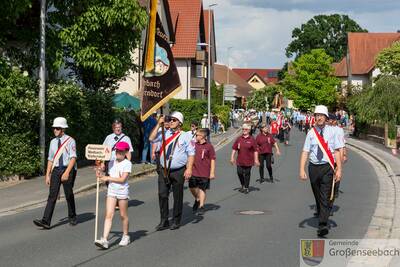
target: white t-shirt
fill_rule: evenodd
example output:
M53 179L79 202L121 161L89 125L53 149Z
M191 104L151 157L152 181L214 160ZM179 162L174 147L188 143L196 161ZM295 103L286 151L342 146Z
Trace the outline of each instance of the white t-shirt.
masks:
M125 159L123 161L119 162L116 160L114 161L112 166L109 172L110 177L116 178L120 177L125 173L131 173L132 165L132 164L129 160ZM118 197L127 197L129 194L129 190L128 192L129 186L127 179L124 183L120 183L110 182L108 188L108 195Z

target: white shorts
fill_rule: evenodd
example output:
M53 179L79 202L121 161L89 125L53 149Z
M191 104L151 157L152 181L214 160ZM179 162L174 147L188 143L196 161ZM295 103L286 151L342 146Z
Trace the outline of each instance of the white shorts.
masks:
M116 198L120 200L127 199L129 199L129 191L128 187L116 186L112 185L114 184L109 184L107 194L108 197L112 197Z

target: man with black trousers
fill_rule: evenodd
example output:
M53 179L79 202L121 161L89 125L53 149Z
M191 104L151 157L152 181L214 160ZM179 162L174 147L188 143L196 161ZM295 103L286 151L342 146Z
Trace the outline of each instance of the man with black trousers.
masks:
M50 143L47 168L45 179L46 186L49 186L49 193L46 207L42 219L36 219L32 222L37 226L46 229L50 229L51 221L61 184L63 185L65 196L68 206L68 213L69 223L73 226L77 224L73 188L77 172L76 157L77 159L76 148L76 144L74 139L66 134L64 129L68 128L67 120L63 117L58 117L54 119L52 127L55 136Z
M165 131L165 143L162 139L162 133L160 127L163 127L164 117L160 117L157 124L150 135L149 140L154 143L158 143L158 147L160 152L160 167L158 182L158 189L160 213L161 220L159 225L156 226L156 230L159 231L169 228L173 230L179 229L182 218L183 200L183 192L185 179L189 179L192 175L192 170L194 161L195 149L195 143L190 132L185 132L181 130L183 123L183 115L179 112L173 112L170 116L169 130ZM168 201L169 203L169 193L171 186L174 200L173 213L173 220L171 228L168 220L169 212Z
M307 175L305 171L305 166L308 158L309 160L309 165L308 167L311 185L316 203L316 212L315 216L319 218L319 225L317 233L318 237L324 237L329 233L328 220L330 213L331 205L330 200L333 183L340 181L342 174L342 163L340 151L344 146L343 141L337 134L337 131L332 127L326 124L329 117L327 107L320 105L315 108L316 125L307 134L300 160L300 165L299 176L302 181L307 180Z

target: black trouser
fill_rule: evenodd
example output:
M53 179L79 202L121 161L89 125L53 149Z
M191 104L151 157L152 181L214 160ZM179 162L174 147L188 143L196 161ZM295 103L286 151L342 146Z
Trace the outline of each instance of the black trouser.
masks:
M249 188L250 178L251 170L251 166L237 166L237 172L241 185L245 188Z
M264 179L264 161L266 161L266 167L268 171L270 179L272 180L273 179L272 170L272 153L266 153L264 154L259 154L259 160L260 164L259 171L260 175L260 179Z
M76 170L71 170L68 180L64 182L61 182L61 178L66 168L61 168L55 167L53 170L50 181L49 195L43 217L43 221L44 221L50 225L53 213L59 192L61 184L63 185L64 192L68 207L68 216L70 219L76 217L75 204L73 189L74 183L76 176Z
M169 183L167 184L164 178L164 169L160 168L159 176L158 181L158 192L159 198L160 216L162 222L168 221L169 209L169 196L170 188L172 187L174 201L173 210L173 219L175 223L179 224L182 218L183 202L184 177L185 167L175 170L171 170L169 176Z
M310 180L312 188L316 203L317 212L319 215L319 225L326 225L330 214L331 205L330 204L330 197L332 185L332 181L334 173L330 165L329 164L317 165L310 163L308 167L309 171Z

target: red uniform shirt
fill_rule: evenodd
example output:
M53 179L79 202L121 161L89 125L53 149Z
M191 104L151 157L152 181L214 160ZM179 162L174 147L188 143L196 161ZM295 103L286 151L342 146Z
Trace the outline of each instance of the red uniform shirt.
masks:
M257 152L257 145L255 140L251 135L246 138L242 136L241 136L236 139L236 140L232 147L233 150L237 150L238 154L236 162L238 166L253 166L254 164L254 152Z
M214 148L212 144L205 142L207 143L201 144L196 142L195 147L195 156L192 174L194 176L209 179L210 175L211 164L211 160L215 160L216 156Z
M265 134L261 133L256 137L257 148L258 146L258 152L261 154L271 153L272 155L272 150L273 146L275 143L276 142L272 135L269 133Z
M276 135L274 134L278 134L278 127L279 127L277 122L275 121L274 120L271 124L271 134Z

